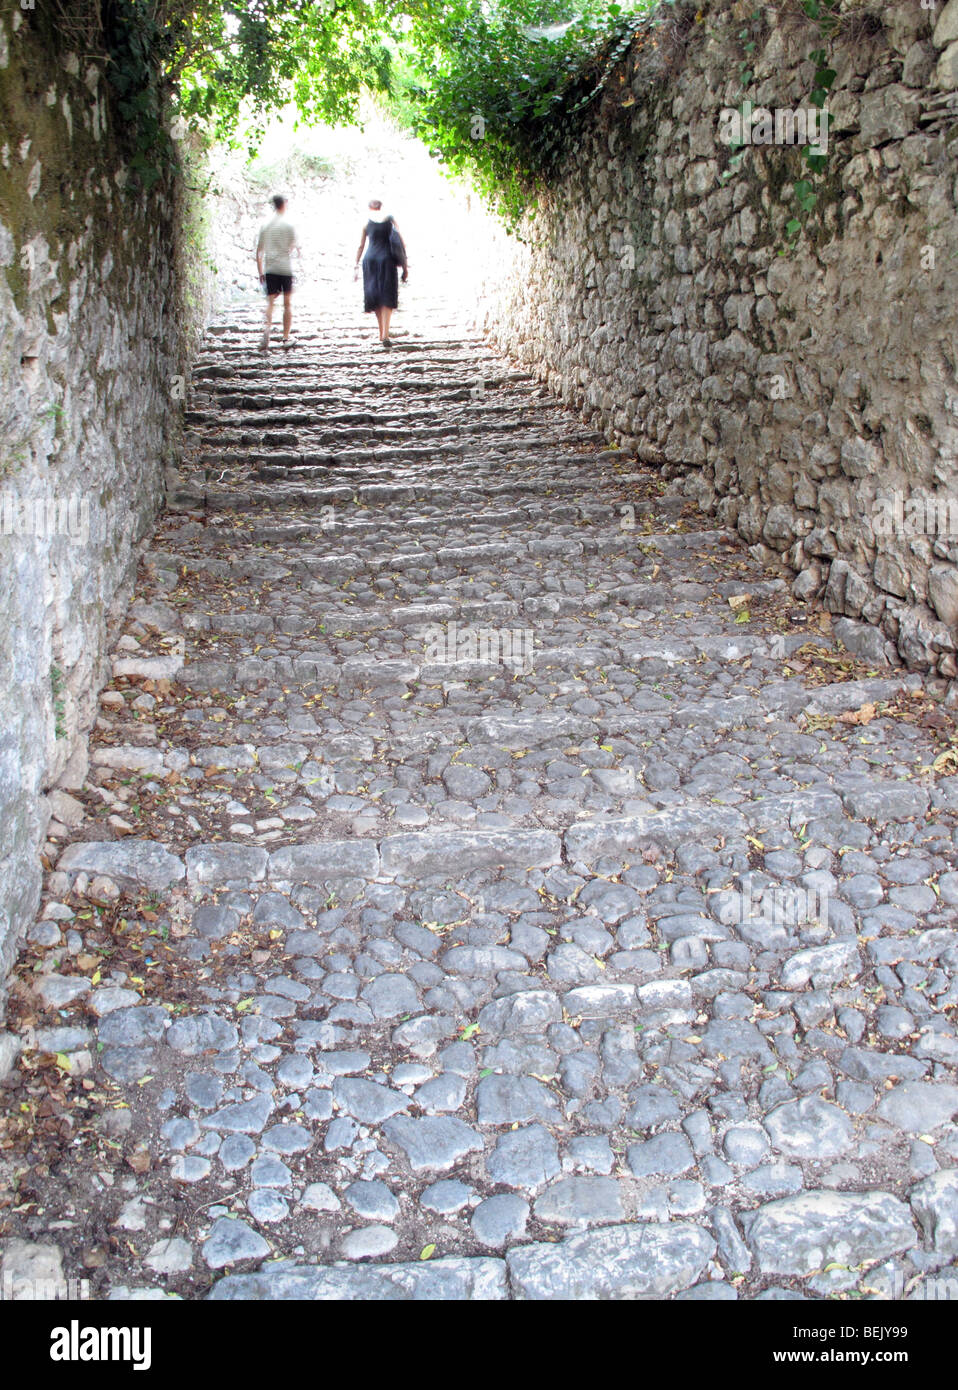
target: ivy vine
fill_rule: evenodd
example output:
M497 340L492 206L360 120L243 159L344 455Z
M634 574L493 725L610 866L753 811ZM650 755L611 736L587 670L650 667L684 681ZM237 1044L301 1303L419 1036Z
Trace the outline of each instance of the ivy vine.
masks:
M820 44L807 55L815 65L813 85L808 95L808 101L820 111L824 109L837 73L829 64L826 45L841 23L838 11L841 0L801 0L801 6L806 15L817 23ZM809 143L801 148L800 156L808 172L808 176L795 180L793 187L794 212L784 225L785 244L779 248L778 255L786 255L795 246L808 218L818 206L819 192L815 186L815 176L821 175L828 166L828 156ZM737 72L741 87L747 90L754 76L752 57L757 46L756 25L764 21L764 11L757 9L751 12L748 23L737 33L744 53ZM747 141L736 137L730 140L731 155L722 177L727 180L738 171L745 156ZM743 123L748 118L749 108L744 99L739 109Z
M841 0L802 0L802 7L806 14L817 23L822 45L809 53L809 59L816 64L812 89L809 94L809 102L820 110L824 111L830 90L837 75L836 70L829 66L825 43L832 37L840 22L837 11ZM799 215L791 218L786 224L785 231L789 247L794 246L804 226L804 220L817 207L818 195L811 178L796 181L793 192ZM828 154L817 152L808 144L802 151L802 157L812 175L820 175L828 165Z
M648 12L656 7L656 0L633 0L627 5L616 0L498 0L494 7L477 0L447 0L441 20L431 13L418 16L402 52L405 63L401 113L407 123L451 172L468 173L483 195L515 226L543 183L554 177L584 128L587 113L610 92L610 78L649 27Z

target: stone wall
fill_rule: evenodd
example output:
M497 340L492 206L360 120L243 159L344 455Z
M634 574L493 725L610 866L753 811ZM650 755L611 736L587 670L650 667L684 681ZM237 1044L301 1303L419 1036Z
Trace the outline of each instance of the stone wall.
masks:
M175 448L176 399L187 368L190 313L184 307L175 228L183 213L172 177L145 196L128 176L121 135L100 63L55 49L40 12L11 9L0 20L0 551L0 979L13 956L21 930L34 916L40 890L41 852L50 815L67 820L77 807L67 793L81 784L85 768L84 735L95 719L112 615L121 611L134 575L138 550L163 499L164 463Z
M500 347L536 371L556 393L663 471L771 560L777 554L797 573L796 596L822 596L827 609L879 625L908 665L954 678L958 612L958 215L958 0L929 11L913 0L875 7L842 2L842 29L827 42L828 63L837 73L830 95L827 163L815 186L822 191L793 250L787 250L786 223L795 216L794 181L808 175L798 150L769 144L748 148L738 170L723 180L732 151L720 138L720 112L750 97L755 107L808 109L816 65L807 57L823 40L797 4L763 9L757 22L746 4L662 7L652 43L645 37L613 80L565 168L524 230L525 246L510 242L511 272L503 278L505 238L497 249L484 322ZM757 46L747 55L740 34L750 26ZM742 67L754 73L742 89Z

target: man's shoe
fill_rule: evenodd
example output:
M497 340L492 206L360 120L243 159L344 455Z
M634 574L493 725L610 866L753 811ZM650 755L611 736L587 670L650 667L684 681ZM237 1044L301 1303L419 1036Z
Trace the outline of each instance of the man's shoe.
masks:
M388 336L382 339L382 345L384 349L390 349L392 345L391 340Z

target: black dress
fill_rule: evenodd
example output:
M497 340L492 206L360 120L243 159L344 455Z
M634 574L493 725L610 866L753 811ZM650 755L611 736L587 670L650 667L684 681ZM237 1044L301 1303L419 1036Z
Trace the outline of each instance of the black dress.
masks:
M380 307L398 308L398 269L390 247L390 237L393 227L392 216L380 222L371 220L366 225L367 247L362 263L365 312L371 312Z

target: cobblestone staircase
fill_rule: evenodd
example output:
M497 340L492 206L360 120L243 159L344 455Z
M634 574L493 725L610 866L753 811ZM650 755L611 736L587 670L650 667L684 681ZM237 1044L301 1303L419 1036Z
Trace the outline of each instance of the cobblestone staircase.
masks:
M951 724L914 677L852 657L828 623L635 461L609 449L528 377L434 315L385 352L339 303L320 320L299 315L294 347L257 355L258 310L240 309L211 329L194 371L187 448L118 642L82 793L55 793L47 898L22 959L11 1003L25 1049L5 1091L16 1200L3 1217L9 1269L51 1265L92 1279L97 1296L441 1298L918 1296L958 1258L956 946L958 786L947 751Z

